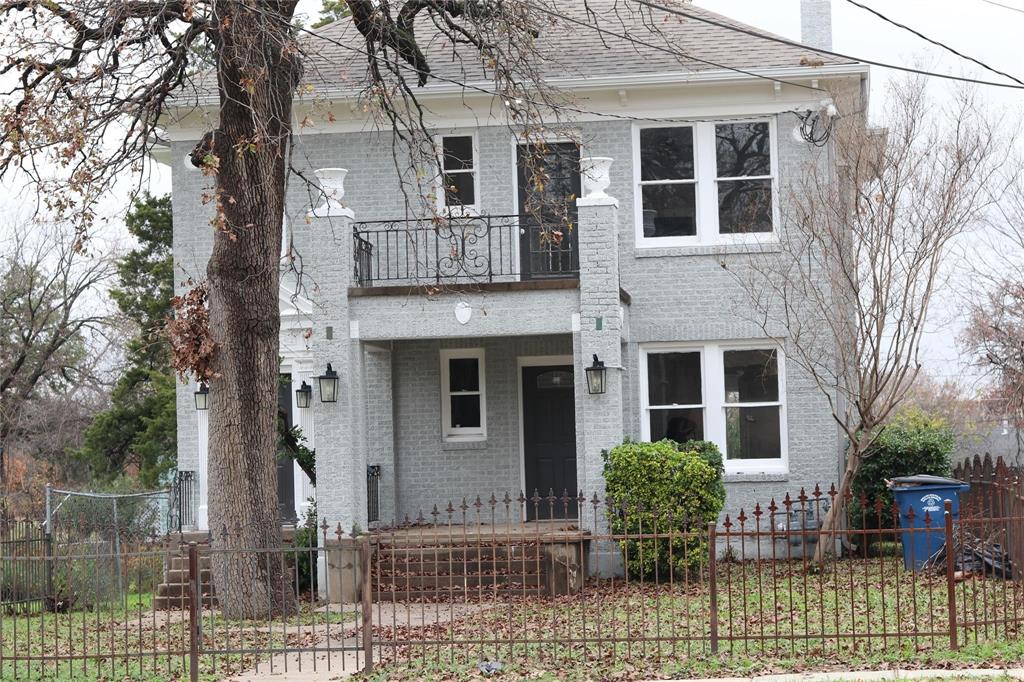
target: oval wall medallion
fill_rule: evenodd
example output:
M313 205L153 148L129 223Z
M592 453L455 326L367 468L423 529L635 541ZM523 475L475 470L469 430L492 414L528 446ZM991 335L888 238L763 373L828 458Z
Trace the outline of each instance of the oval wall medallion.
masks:
M468 323L472 316L472 308L466 301L461 301L455 305L455 318L459 323L464 325Z

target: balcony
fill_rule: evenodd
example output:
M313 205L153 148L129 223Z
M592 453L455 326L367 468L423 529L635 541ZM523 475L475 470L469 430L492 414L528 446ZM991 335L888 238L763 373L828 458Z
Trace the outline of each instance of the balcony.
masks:
M422 286L435 288L476 286L566 280L577 280L579 275L579 257L576 231L558 223L543 223L530 216L500 215L361 222L353 224L355 282L360 288Z

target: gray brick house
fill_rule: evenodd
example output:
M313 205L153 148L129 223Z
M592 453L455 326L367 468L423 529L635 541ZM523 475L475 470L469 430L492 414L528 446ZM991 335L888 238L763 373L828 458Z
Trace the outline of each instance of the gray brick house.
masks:
M510 127L494 117L491 98L433 82L422 89L445 161L445 182L438 199L455 217L443 230L411 213L403 198L387 132L374 131L337 74L360 68L351 54L326 48L318 55L317 88L330 93L333 119L300 130L295 142L295 163L320 179L326 198L297 185L290 192L285 232L302 261L305 287L296 295L294 278L282 277L282 407L318 454L315 492L299 469L281 466L279 487L286 520L298 517L314 493L321 516L346 528L415 515L466 497L556 491L602 492L601 451L626 439L706 438L725 452L729 509L837 479L840 453L837 429L819 389L749 317L745 296L721 259L766 249L780 236L787 188L808 164L829 164L829 151L801 139L798 112L819 111L827 90L862 108L868 69L688 18L667 23L642 45L599 39L580 30L554 36L560 60L559 84L577 95L580 112L571 123L573 142L553 135L544 161L552 176L546 195L572 204L575 228L558 244L540 239L543 221L523 211L523 150ZM170 130L166 161L173 166L174 248L178 280L203 274L211 243L210 209L201 198L210 181L184 159L207 127L201 107L184 111ZM198 471L197 526L216 524L205 515L206 414L193 408L194 385L178 387L179 469ZM330 364L339 376L337 402L324 402L317 379ZM605 366L605 390L592 394L585 374L595 355ZM459 80L469 77L435 45L436 72ZM351 39L351 28L339 22L320 30L339 45ZM821 19L823 2L804 0L805 17ZM304 382L312 388L311 405L301 408L296 392ZM718 22L735 23L687 4L687 11ZM826 42L829 30L816 23L807 34ZM610 2L589 2L606 21ZM638 17L632 32L648 30Z

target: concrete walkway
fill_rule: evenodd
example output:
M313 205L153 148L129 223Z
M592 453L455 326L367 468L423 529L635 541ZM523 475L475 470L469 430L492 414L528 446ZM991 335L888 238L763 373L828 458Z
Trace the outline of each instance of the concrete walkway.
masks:
M1024 680L1024 667L1010 669L958 669L904 670L896 669L876 671L855 671L767 675L750 677L713 678L686 680L672 680L667 682L869 682L946 679L1003 679Z

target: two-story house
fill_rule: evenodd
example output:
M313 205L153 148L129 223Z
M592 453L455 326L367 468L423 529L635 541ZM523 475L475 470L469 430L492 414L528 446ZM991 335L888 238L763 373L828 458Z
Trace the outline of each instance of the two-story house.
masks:
M320 516L347 528L419 515L468 498L570 491L602 494L602 451L628 439L708 439L724 451L729 509L838 479L840 442L827 402L811 379L788 359L786 344L769 339L749 313L747 297L721 259L770 249L783 236L786 194L807 164L831 163L828 149L801 136L803 112L817 112L831 92L863 108L868 68L734 30L734 21L685 4L693 18L672 16L649 41L631 43L554 22L560 64L571 65L556 83L576 97L572 139L551 135L541 161L548 178L542 195L570 207L574 227L562 241L541 240L539 222L523 205L535 175L524 171L525 150L489 96L435 79L418 91L444 157L444 185L435 199L456 218L442 224L410 214L393 159L391 131L374 129L355 100L362 61L344 51L307 70L338 79L331 93L332 118L296 132L294 160L322 183L326 201L295 184L289 195L285 235L301 255L306 288L295 296L293 280L281 278L282 408L316 450L317 489L290 462L279 467L283 518L296 519L314 492ZM210 181L185 159L207 126L201 107L169 127L169 163L173 165L174 250L178 279L204 273L212 239L209 208L200 199ZM194 407L194 385L178 387L179 469L198 471L197 526L216 525L205 514L206 414ZM650 29L649 15L612 14L611 0L590 0L593 20L642 36ZM803 0L803 12L816 41L826 40L827 1ZM338 44L359 41L343 19L319 30ZM458 66L438 58L434 72L465 78Z

